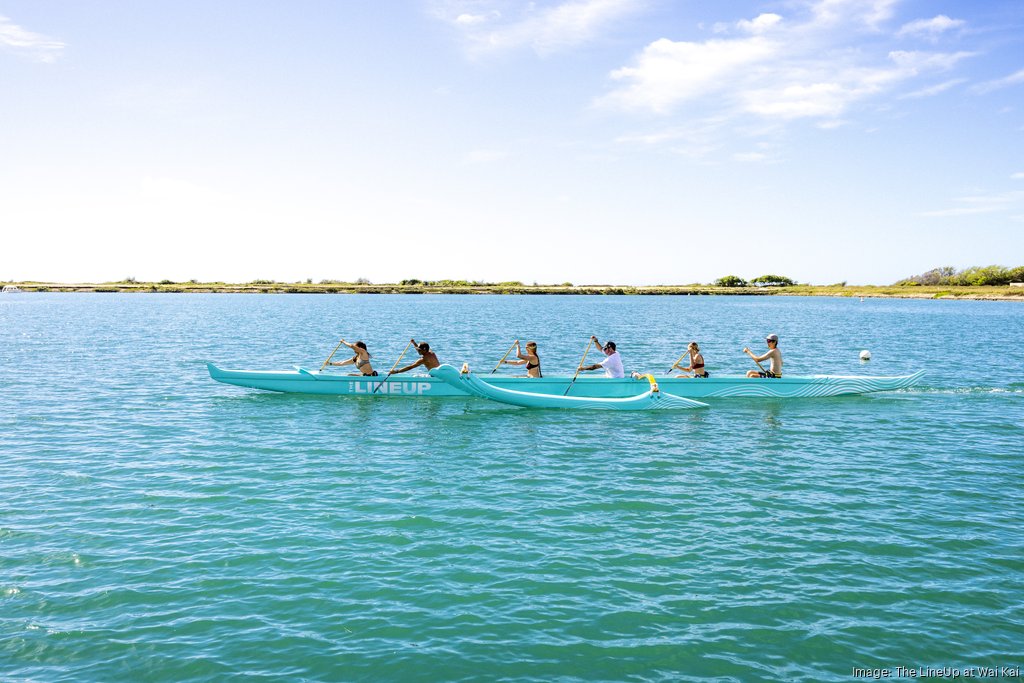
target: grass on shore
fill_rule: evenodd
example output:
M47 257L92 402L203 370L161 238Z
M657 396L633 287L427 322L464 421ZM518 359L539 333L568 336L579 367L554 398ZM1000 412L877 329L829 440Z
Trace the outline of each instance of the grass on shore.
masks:
M801 285L781 287L720 287L700 284L641 286L599 285L527 285L519 283L490 283L378 284L323 281L319 283L305 282L288 283L260 280L247 283L203 282L174 282L166 280L158 282L127 281L103 283L0 282L0 286L13 285L26 292L126 292L209 293L287 293L332 294L336 293L403 294L571 294L632 295L769 295L952 299L999 299L1024 300L1024 287L994 286L953 286L891 285L883 286Z

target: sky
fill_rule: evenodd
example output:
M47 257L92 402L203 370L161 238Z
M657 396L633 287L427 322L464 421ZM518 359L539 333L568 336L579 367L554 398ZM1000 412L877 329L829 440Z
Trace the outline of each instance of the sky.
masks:
M589 284L685 284L774 273L812 284L884 284L940 266L1024 265L1024 4L1017 0L784 0L773 2L670 0L396 0L389 2L178 0L174 2L0 0L0 281L106 282L125 279L186 281L454 279Z

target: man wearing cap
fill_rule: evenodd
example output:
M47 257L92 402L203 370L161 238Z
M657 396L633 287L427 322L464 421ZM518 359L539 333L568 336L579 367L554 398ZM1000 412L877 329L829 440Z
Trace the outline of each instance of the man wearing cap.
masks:
M755 362L759 363L765 360L770 360L770 366L768 372L749 370L746 376L749 378L761 377L759 378L778 378L782 377L782 369L783 363L781 351L778 348L778 336L775 334L769 334L766 338L766 342L769 349L766 353L760 356L756 356L746 347L742 350L751 357Z
M595 335L590 338L594 344L602 349L606 356L605 360L596 364L581 367L580 370L585 371L604 369L605 377L614 378L624 378L624 372L623 364L620 356L616 349L616 344L610 340L602 346Z

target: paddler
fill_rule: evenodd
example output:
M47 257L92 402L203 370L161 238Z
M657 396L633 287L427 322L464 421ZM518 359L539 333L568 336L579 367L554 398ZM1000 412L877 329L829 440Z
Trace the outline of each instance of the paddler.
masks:
M609 341L602 346L597 337L592 335L591 339L595 346L601 348L606 357L602 362L595 364L581 367L580 371L587 371L603 369L605 373L605 377L612 378L624 378L624 370L621 358L617 351L615 342Z
M765 360L770 360L769 371L759 371L751 370L745 375L749 378L781 378L783 365L782 354L778 347L779 337L775 334L769 334L766 338L766 343L769 349L764 355L757 356L752 353L749 348L744 347L743 351L749 355L755 362L759 363Z
M687 367L683 367L677 362L672 369L677 369L683 372L693 372L692 377L699 378L706 378L710 375L705 370L705 362L698 345L697 341L691 341L688 345L687 349L689 356L690 362ZM683 377L689 375L679 375Z
M435 353L431 351L428 342L421 342L417 343L414 338L410 342L416 349L420 356L418 360L411 364L402 368L393 371L391 374L398 374L406 372L420 366L424 366L428 370L439 367L440 363Z
M542 376L539 357L537 353L537 343L533 341L527 342L525 346L526 350L525 355L522 351L518 339L515 343L516 356L520 360L510 360L506 359L502 361L504 364L517 365L526 365L527 376L533 378L541 378Z
M354 343L350 343L342 339L340 342L354 351L355 355L350 359L338 362L332 361L327 365L338 366L355 365L355 368L361 372L358 373L351 373L367 376L377 376L378 374L372 367L370 363L371 354L368 352L366 344L362 341L358 341Z

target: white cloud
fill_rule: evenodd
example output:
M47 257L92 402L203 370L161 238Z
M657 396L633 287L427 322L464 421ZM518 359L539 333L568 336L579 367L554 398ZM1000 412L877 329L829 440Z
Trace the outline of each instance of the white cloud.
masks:
M756 65L766 63L783 50L783 45L759 36L735 40L710 40L703 43L676 42L663 38L647 46L633 67L624 67L611 72L611 78L629 85L605 97L602 102L628 109L648 109L658 112L665 112L678 103L702 97L730 87L730 79L741 73L748 72Z
M963 27L966 23L962 20L956 19L952 19L944 15L939 15L931 19L921 19L910 22L902 26L896 35L900 37L907 36L922 37L934 41L943 33L949 30Z
M673 153L693 159L701 159L717 151L721 146L716 139L716 132L723 122L714 118L690 123L685 126L670 127L656 132L636 133L621 136L615 140L616 143L666 148Z
M459 15L454 19L455 23L464 26L470 26L486 22L489 18L485 15L477 15L465 13Z
M0 15L0 47L42 62L52 63L62 55L65 45L62 41L29 31L12 22L6 16Z
M979 94L984 94L1013 85L1024 83L1024 69L1022 69L1006 77L985 82L976 86L971 90Z
M668 114L682 109L711 108L733 119L749 115L785 121L799 119L839 119L856 103L897 90L920 76L947 71L970 56L972 52L938 52L868 49L879 42L863 43L857 35L867 27L874 30L892 14L894 0L827 0L803 5L810 10L810 18L794 22L766 13L735 25L747 35L710 38L702 42L674 41L664 38L651 43L636 57L633 64L612 71L610 77L618 86L596 102L601 106Z
M1010 175L1011 179L1016 180L1024 180L1024 172L1017 172Z
M932 86L913 91L900 97L905 99L910 98L922 98L937 95L950 89L967 81L965 78L954 78Z
M742 20L737 23L738 28L746 33L759 34L769 31L778 25L782 20L782 16L772 13L758 15L754 20Z
M1016 209L1024 199L1024 191L1011 191L999 193L983 193L960 197L953 200L958 206L945 209L925 212L920 215L928 217L945 217L1004 212Z
M843 126L848 124L849 122L844 120L838 119L831 119L822 121L816 124L819 129L829 130L836 129Z
M925 217L948 217L979 214L990 213L997 211L999 207L987 206L969 206L965 207L956 207L947 209L923 212L921 215Z
M749 152L747 153L739 153L733 154L733 158L735 161L751 163L762 162L769 158L766 154L759 152Z
M451 23L463 32L469 53L475 56L527 47L542 55L573 47L594 40L621 18L640 9L643 5L633 0L568 0L551 7L538 8L535 3L527 3L518 16L513 16L511 12L519 6L511 5L505 13L496 8L503 5L500 0L478 0L470 5L477 11L459 11L469 5L469 0L449 0L437 14Z
M878 25L892 17L894 5L900 0L821 0L811 4L811 11L814 16L814 23L820 26L832 26L844 24L859 24L875 30Z

